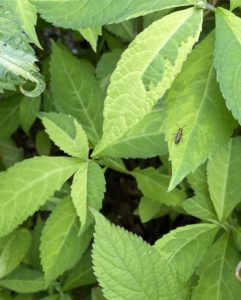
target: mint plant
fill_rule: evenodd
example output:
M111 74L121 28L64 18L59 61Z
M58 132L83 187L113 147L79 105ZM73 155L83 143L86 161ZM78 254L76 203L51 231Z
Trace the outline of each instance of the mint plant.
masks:
M241 246L240 196L241 180L240 139L241 105L240 99L241 89L241 1L169 0L110 1L60 0L0 0L0 259L0 299L63 300L87 299L94 300L230 300L239 299L241 291L240 256Z

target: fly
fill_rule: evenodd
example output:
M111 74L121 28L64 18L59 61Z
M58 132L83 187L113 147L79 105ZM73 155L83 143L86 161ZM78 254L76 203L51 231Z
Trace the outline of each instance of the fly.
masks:
M175 135L175 144L179 144L183 136L183 129L186 125L182 127L180 127L177 123L178 128L179 127L178 131Z

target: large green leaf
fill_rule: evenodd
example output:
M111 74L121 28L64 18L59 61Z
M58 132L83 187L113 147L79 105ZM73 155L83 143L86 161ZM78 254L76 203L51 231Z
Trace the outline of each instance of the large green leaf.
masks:
M166 100L167 121L165 131L169 149L170 159L172 162L172 178L169 187L169 191L173 188L188 174L193 171L207 159L208 155L228 139L232 132L233 123L231 114L227 111L216 80L216 76L213 63L214 36L211 34L197 45L171 89L167 95ZM183 127L183 135L180 142L176 145L174 136L178 131L178 126Z
M0 237L10 232L25 220L29 216L30 216L57 190L59 190L62 185L79 167L81 163L80 160L74 158L60 157L46 157L37 157L25 160L16 164L8 169L7 171L0 173L0 235Z
M92 236L92 230L87 230L83 236L78 237L79 225L78 218L72 203L70 197L65 197L57 206L47 221L42 232L40 249L41 257L41 261L45 275L46 282L49 282L55 279L64 272L74 266L87 247Z
M104 196L105 188L105 180L103 172L99 165L92 161L88 161L90 162L83 163L78 171L74 176L73 181L71 188L71 194L73 201L75 207L81 224L81 231L82 233L89 225L93 220L92 215L89 211L88 208L89 206L98 210L102 207L102 201Z
M50 71L51 77L51 87L53 99L58 111L71 115L76 118L83 127L86 132L89 139L94 146L100 138L102 127L103 94L100 89L97 81L94 75L94 69L86 60L79 60L66 50L53 43L53 53L51 57Z
M240 158L241 144L241 138L238 137L230 139L228 143L222 147L219 148L209 161L207 169L208 173L208 180L210 195L218 217L220 221L225 221L232 211L236 205L240 204L241 198L240 192L241 184L241 162Z
M233 245L232 238L230 234L227 233L221 237L213 246L206 257L199 272L200 278L198 285L194 290L192 300L203 300L207 299L218 300L235 300L240 298L241 290L241 285L239 281L235 278L235 269L240 259L240 255Z
M204 255L207 253L216 233L217 233L218 227L212 224L195 224L177 228L165 235L155 243L154 248L170 262L174 264L178 274L183 281L187 281L189 279L203 259Z
M218 8L216 14L216 38L215 61L215 65L217 72L217 78L220 84L221 90L223 95L226 100L226 104L228 108L232 113L235 119L237 119L241 124L241 102L240 98L241 90L241 64L240 60L241 52L241 19L228 10L222 8Z
M30 232L26 229L20 229L18 230L17 230L9 236L3 249L2 250L0 257L0 278L4 277L5 276L11 272L18 266L25 256L30 246L31 240L31 236Z
M33 43L34 42L38 47L42 48L38 40L38 38L35 31L35 27L37 20L37 13L36 9L34 5L30 3L30 0L15 0L7 1L9 0L4 0L4 5L11 13L17 20L20 24L22 28L29 37Z
M162 155L167 153L167 145L164 139L163 129L162 127L164 120L164 109L160 104L159 107L156 107L149 113L136 125L121 138L114 143L104 149L101 155L110 157L121 158L144 158L153 157L158 155Z
M44 278L43 273L39 271L27 268L19 268L4 278L0 280L0 287L3 287L15 292L20 293L32 293L44 290L46 288L46 284Z
M35 97L42 93L45 88L45 83L41 75L39 74L38 69L35 63L37 59L34 55L33 49L29 45L29 40L22 31L21 27L19 25L16 21L13 15L8 11L0 7L0 92L3 92L3 89L15 90L15 85L20 84L20 88L21 92L27 96L31 97ZM27 81L33 82L36 85L34 89L30 91L25 89L22 85Z
M157 0L139 0L138 3L134 0L128 1L117 0L113 1L109 0L102 0L98 1L94 0L66 0L62 1L56 0L31 0L36 6L39 12L44 19L58 26L76 29L89 27L93 27L105 24L118 23L127 19L147 14L154 11L181 6L187 6L191 4L186 0L162 0L161 2Z
M0 129L1 127L0 134L0 138L7 138L11 136L11 134L13 134L20 124L19 115L19 110L21 103L21 98L17 96L12 97L0 100Z
M150 26L138 35L123 54L111 78L111 82L108 89L108 94L105 103L104 113L103 136L94 153L95 156L99 156L102 151L120 139L136 125L140 122L143 117L150 112L159 99L171 85L174 79L181 69L182 65L198 38L200 32L202 19L202 10L192 8L183 11L179 11L169 15L155 22Z
M49 113L41 113L41 118L46 131L54 143L62 150L66 153L72 156L80 158L86 160L88 157L88 153L89 151L87 137L85 132L80 125L76 119L69 115L61 114L63 113L57 113L51 112Z
M170 192L167 192L168 182L169 184L170 176L162 174L159 170L150 167L145 169L137 169L131 173L136 178L138 187L143 194L143 195L160 204L164 204L168 206L177 207L181 207L182 200L184 200L185 194L183 190L176 189Z
M104 295L108 300L160 300L178 300L182 299L178 284L177 276L175 270L172 265L165 260L156 250L146 243L140 238L110 223L96 211L95 216L96 224L95 241L93 251L93 255L94 271L100 284L103 289Z

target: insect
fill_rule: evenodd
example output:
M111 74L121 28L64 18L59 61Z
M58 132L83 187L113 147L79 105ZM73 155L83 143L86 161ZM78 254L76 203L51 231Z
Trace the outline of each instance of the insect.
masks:
M185 125L182 127L180 127L177 123L178 129L178 131L175 135L175 144L179 144L183 136L183 128L187 125Z

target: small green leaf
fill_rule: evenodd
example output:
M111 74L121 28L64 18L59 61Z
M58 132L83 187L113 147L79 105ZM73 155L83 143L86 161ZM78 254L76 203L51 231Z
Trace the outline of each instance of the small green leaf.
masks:
M96 52L97 46L98 36L102 35L102 29L99 25L99 27L92 28L88 28L80 29L79 31L84 38L85 39L89 42L94 52Z
M97 287L93 288L92 289L91 296L91 300L106 300L103 295L100 288L99 287L95 288Z
M236 248L234 247L231 235L229 233L225 233L218 241L217 240L209 252L204 261L199 272L200 277L199 282L197 286L193 291L192 300L203 300L207 299L218 300L230 300L239 299L241 292L241 287L240 282L236 279L235 274L235 269L240 259L240 256Z
M26 268L19 268L4 278L0 280L0 286L16 292L19 293L32 293L40 291L45 290L46 286L44 278L43 273L32 269Z
M207 169L208 173L208 180L210 195L218 217L221 222L225 221L235 207L240 203L241 199L240 191L241 185L241 163L240 159L241 141L240 137L230 139L228 143L222 147L220 147L216 153L212 156L208 163Z
M22 160L23 158L23 149L16 146L13 140L9 139L1 139L0 142L0 159L6 168L10 167L11 166L17 162Z
M169 91L165 100L167 115L167 120L165 126L165 134L168 145L170 157L172 164L172 178L169 187L169 191L173 188L188 174L194 171L207 159L210 154L227 141L233 130L233 120L231 115L227 110L225 105L216 80L216 76L213 63L214 37L212 33L197 45L184 66L182 71ZM175 143L175 135L177 134L179 127L183 127L183 136L178 144Z
M33 43L34 43L40 48L42 48L38 40L35 30L34 26L35 27L37 20L37 12L35 7L31 3L29 0L10 0L12 1L5 0L4 4L6 9L8 9L11 13L17 20L20 24L22 28L29 37Z
M102 207L102 201L104 196L105 188L105 180L103 172L99 165L92 161L88 161L90 162L83 163L80 168L75 174L73 179L73 183L71 187L71 194L73 201L74 206L76 209L81 225L81 234L89 226L92 221L92 214L88 211L88 207L92 207L98 210Z
M160 204L164 204L168 206L175 207L181 207L181 202L185 199L185 195L184 191L176 189L171 192L167 193L167 188L169 183L170 177L167 175L162 174L159 170L150 167L145 169L137 169L133 172L133 176L136 178L138 187L141 191L143 195Z
M25 256L29 248L31 241L31 236L30 232L26 229L19 229L10 235L6 243L4 248L2 250L0 257L0 278L1 278L7 275L15 269L21 262Z
M241 7L241 0L230 0L230 9L233 10L236 8Z
M70 197L65 197L57 206L47 221L42 232L40 249L41 257L41 261L45 275L46 282L51 282L67 270L73 267L86 249L92 236L92 230L90 229L85 232L83 236L78 237L79 225L76 213L71 201Z
M34 122L36 118L36 114L38 113L40 106L41 102L41 98L40 97L34 98L29 99L28 97L24 97L21 102L20 107L19 114L20 122L21 126L25 132L25 133L29 135L29 131Z
M61 27L77 29L89 27L94 27L106 24L115 23L119 23L124 20L139 16L144 15L157 10L162 10L168 8L172 8L180 6L187 6L191 4L186 0L162 0L161 2L158 0L138 0L138 6L135 1L129 1L117 0L113 1L105 0L100 1L92 0L82 0L78 1L74 0L58 1L56 6L56 1L50 0L32 0L41 16L49 22Z
M100 89L97 81L94 75L94 69L90 64L90 63L84 60L79 60L66 50L53 43L53 52L51 58L50 68L51 80L51 90L54 103L58 111L71 115L76 118L83 127L92 145L96 144L100 138L102 129L103 94Z
M113 24L105 26L107 29L109 31L115 35L119 37L125 41L131 42L134 39L138 32L138 19L136 18L134 19L128 20L117 24Z
M19 116L19 109L21 102L21 98L17 96L12 97L0 100L0 127L1 129L0 134L0 138L7 138L11 136L16 130L18 127L20 123Z
M91 252L87 251L76 265L69 273L63 285L63 291L67 291L83 286L95 284L96 280L92 270L92 265Z
M215 225L211 224L194 224L178 228L169 232L169 233L165 235L155 243L154 248L158 250L160 254L164 256L167 260L175 265L178 274L180 278L184 281L189 280L192 275L203 259L205 255L209 249L217 232L219 228Z
M105 100L103 134L101 141L95 149L93 156L99 156L102 151L113 144L120 139L142 120L145 115L151 112L158 99L162 97L180 71L184 62L200 34L202 19L202 11L192 8L186 10L173 13L155 22L150 26L139 34L136 37L123 54L111 78L107 96Z
M169 300L181 300L181 296L175 271L172 265L167 262L162 256L158 254L156 250L146 243L140 238L133 234L128 232L121 228L110 223L99 213L95 212L96 228L95 237L95 241L93 249L93 255L94 271L100 284L103 289L104 295L108 300L116 299L117 300Z
M87 159L89 150L87 137L84 131L81 126L76 119L69 115L66 115L62 113L57 113L51 112L49 113L41 113L40 117L45 127L46 131L54 143L62 150L69 155L83 159Z
M3 92L3 89L15 90L15 85L20 84L20 89L23 94L29 97L36 97L40 95L45 88L45 83L43 78L38 71L38 67L34 64L37 60L34 54L33 50L29 45L29 40L22 31L21 27L19 25L16 21L14 16L8 11L0 7L0 26L1 30L0 35L0 92ZM28 81L32 82L35 86L31 91L27 90L22 85Z
M168 208L155 201L154 201L146 196L142 197L141 198L138 208L138 214L140 218L142 223L148 222L149 221L154 218L159 217L168 213Z
M44 155L48 156L50 154L52 145L51 142L51 141L47 133L43 130L39 130L36 135L35 145L37 153L40 155Z
M35 157L18 163L6 171L1 173L0 190L1 207L0 228L0 236L6 235L24 221L27 217L32 215L40 206L44 204L49 197L57 190L59 190L63 183L77 171L81 163L80 160L74 158L60 157Z
M217 72L217 78L219 82L222 93L226 101L226 104L228 108L232 113L235 119L237 119L241 124L241 103L240 99L241 89L241 70L240 66L241 44L241 19L233 14L233 13L223 8L218 8L216 11L216 34L215 65Z

